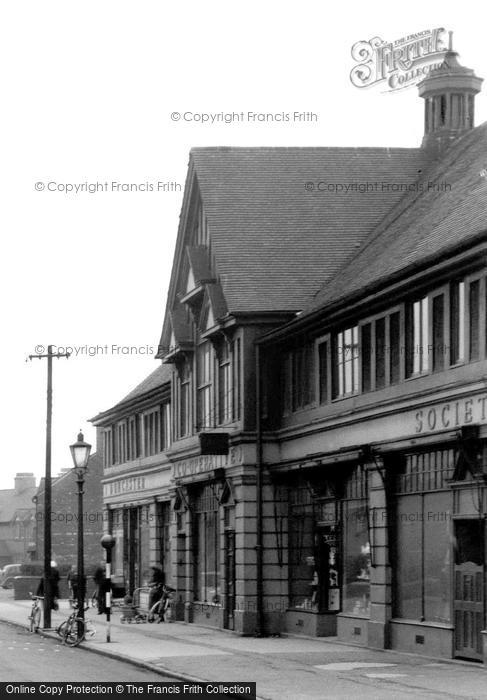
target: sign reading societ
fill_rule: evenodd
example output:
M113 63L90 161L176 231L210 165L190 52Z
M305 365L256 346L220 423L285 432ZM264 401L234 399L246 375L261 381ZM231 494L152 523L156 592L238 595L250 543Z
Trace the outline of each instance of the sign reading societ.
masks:
M487 422L487 395L482 395L478 397L471 397L455 401L447 402L418 410L415 414L415 433L420 434L428 432L451 429L475 423Z

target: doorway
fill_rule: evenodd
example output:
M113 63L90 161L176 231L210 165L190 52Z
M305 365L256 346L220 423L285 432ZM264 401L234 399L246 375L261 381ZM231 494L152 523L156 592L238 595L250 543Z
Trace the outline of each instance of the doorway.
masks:
M481 632L484 628L484 546L484 521L477 519L456 520L455 528L454 597L455 649L455 657L481 661L483 657Z

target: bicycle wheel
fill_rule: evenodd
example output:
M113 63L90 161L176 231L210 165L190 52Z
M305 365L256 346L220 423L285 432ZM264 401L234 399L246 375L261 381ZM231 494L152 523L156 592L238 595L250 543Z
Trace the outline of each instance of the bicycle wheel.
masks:
M74 617L68 619L65 623L63 634L63 643L71 647L79 645L85 639L85 623L82 618Z
M63 639L64 637L66 627L67 623L67 620L66 620L62 622L56 629L57 634Z
M40 608L36 608L32 610L30 617L30 632L33 633L37 632L40 626L41 616L41 612Z

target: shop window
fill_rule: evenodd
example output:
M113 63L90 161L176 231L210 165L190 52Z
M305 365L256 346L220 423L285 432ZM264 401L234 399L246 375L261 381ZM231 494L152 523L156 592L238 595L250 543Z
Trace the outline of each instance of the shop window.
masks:
M138 527L139 531L138 536L138 585L142 586L146 586L151 578L150 559L150 525L152 520L149 505L144 505L138 508Z
M339 553L339 535L337 503L333 495L327 491L325 483L320 485L320 495L313 494L311 485L306 481L298 481L289 491L289 605L293 608L313 611L340 610Z
M194 589L195 599L200 602L212 603L216 604L220 602L220 514L216 488L212 485L206 485L195 498L193 516L193 532L194 578L195 582Z
M370 549L367 498L366 471L360 466L355 468L347 480L345 487L345 496L343 502L342 520L343 524L343 568L342 607L344 612L359 616L368 616L370 612Z
M359 355L358 326L354 326L336 334L334 341L333 364L333 392L334 398L339 398L350 394L357 393L359 389Z
M426 453L405 455L404 468L396 475L396 511L393 520L395 528L395 575L394 584L395 616L406 619L444 623L450 623L451 578L451 494L447 482L453 475L455 456L454 449Z
M212 369L213 355L211 343L209 341L205 341L198 346L197 355L197 430L199 431L203 429L213 427L212 394Z
M171 580L171 540L170 536L171 514L170 502L159 502L157 505L157 535L159 547L159 560L158 562L164 573L166 583Z
M295 608L315 610L319 610L319 602L316 596L313 596L316 566L315 557L315 527L314 508L309 489L304 484L290 491L289 547L289 599L290 607Z

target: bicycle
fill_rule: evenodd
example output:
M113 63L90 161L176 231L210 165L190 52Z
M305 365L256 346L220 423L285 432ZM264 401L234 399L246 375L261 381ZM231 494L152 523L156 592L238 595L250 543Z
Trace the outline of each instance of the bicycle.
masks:
M164 622L172 622L172 602L173 598L172 594L176 590L169 586L163 585L162 590L162 597L151 606L147 619L148 623L157 622L159 623Z
M44 600L44 597L35 595L31 592L29 594L32 600L32 607L28 618L29 622L29 631L32 633L36 633L40 627L41 615L41 606L39 602Z
M68 618L60 624L56 631L62 639L62 643L72 647L76 646L88 638L92 638L96 634L96 630L90 620L81 618L78 614L78 605L74 603L72 611ZM84 607L85 611L89 610L89 604Z

